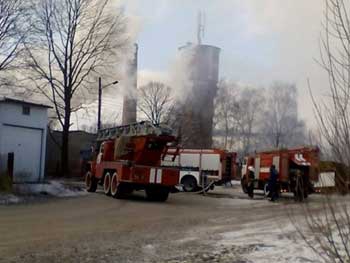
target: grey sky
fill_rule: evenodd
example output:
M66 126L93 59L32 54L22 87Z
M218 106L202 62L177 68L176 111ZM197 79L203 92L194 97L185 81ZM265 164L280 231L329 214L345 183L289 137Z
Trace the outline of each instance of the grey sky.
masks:
M221 58L220 77L257 86L266 86L275 80L286 81L296 83L299 91L300 116L311 122L313 118L311 103L307 89L307 78L310 78L314 91L320 94L320 90L327 88L327 79L325 74L315 61L319 56L319 38L320 34L323 8L323 0L239 0L194 0L190 1L180 0L124 0L119 2L125 9L126 14L131 18L133 32L139 45L139 83L143 84L152 79L164 79L174 63L178 47L189 41L195 41L197 12L202 9L206 14L206 26L204 43L218 46L222 49Z

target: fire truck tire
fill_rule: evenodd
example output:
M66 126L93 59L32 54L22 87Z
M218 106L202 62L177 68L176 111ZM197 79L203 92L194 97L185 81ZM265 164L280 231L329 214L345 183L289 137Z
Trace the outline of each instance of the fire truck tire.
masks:
M270 192L268 187L268 183L265 183L264 188L264 197L267 198L269 196Z
M97 188L97 183L98 183L96 178L92 175L91 171L88 171L85 176L85 180L86 190L89 192L95 192Z
M104 193L109 196L111 195L111 176L109 172L107 172L104 177L104 181L103 185Z
M198 188L197 182L195 178L193 176L189 175L185 175L181 180L181 185L182 183L184 192L195 192Z
M112 197L119 199L124 198L127 193L127 192L123 184L118 182L118 176L116 172L115 172L112 177L111 182L111 193Z
M146 193L147 199L151 201L161 202L165 202L168 199L169 193L170 192L168 188L160 186L150 186L145 189Z

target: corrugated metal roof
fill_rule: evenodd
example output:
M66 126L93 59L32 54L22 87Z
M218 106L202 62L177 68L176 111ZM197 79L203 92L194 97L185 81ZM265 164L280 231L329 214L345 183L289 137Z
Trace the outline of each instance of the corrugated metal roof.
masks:
M0 97L0 103L8 103L23 104L31 106L47 108L51 108L53 107L48 105L32 101L19 99L7 97Z

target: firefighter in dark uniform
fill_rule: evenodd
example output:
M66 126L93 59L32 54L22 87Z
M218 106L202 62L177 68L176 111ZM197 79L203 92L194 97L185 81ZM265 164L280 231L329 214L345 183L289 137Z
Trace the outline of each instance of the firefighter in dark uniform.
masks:
M247 189L248 195L251 199L252 198L254 197L254 186L255 172L253 167L251 166L249 166L248 169L248 185Z
M270 193L269 192L270 201L274 201L276 200L278 196L277 181L278 173L274 164L270 168L270 175L268 183L268 186Z

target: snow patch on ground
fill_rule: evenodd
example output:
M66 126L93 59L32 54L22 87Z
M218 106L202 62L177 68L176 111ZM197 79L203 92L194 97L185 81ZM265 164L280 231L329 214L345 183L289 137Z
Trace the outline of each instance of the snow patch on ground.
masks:
M79 187L75 187L67 186L63 183L58 181L49 181L48 183L36 184L20 184L14 185L15 191L21 194L42 195L47 195L55 197L71 197L80 196L86 194L86 192L83 188Z
M175 240L175 243L182 244L198 240L198 238L196 237L186 237L182 239Z
M152 244L148 244L144 246L143 245L142 249L145 254L149 256L155 256L156 254L156 246Z
M4 205L15 204L19 203L21 200L21 198L15 195L11 194L0 194L0 205Z
M294 227L291 223L286 223L283 225L277 225L273 222L262 222L258 225L254 224L251 225L247 224L242 227L243 229L239 231L229 232L221 234L222 240L218 242L217 246L222 246L229 247L233 250L248 262L268 263L273 262L322 262L319 258L304 242L298 235Z
M239 180L231 180L231 184L234 186L235 186L239 185L240 187L241 183Z
M34 184L16 184L13 186L14 192L19 194L0 194L0 205L15 204L26 202L31 200L35 200L37 198L42 198L46 196L63 198L66 197L75 197L85 195L88 193L81 187L66 185L64 183L57 181L50 181L46 183Z

